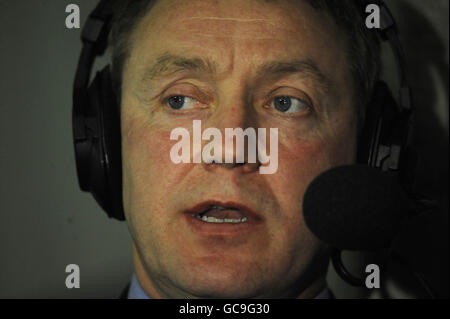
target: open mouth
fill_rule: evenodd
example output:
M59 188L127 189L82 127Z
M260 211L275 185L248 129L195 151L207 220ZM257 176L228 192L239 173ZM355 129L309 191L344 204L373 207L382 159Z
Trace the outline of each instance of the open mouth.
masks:
M187 211L188 214L203 222L207 223L216 224L240 224L247 223L253 221L259 221L260 219L255 213L248 208L240 204L230 202L228 203L223 203L207 201L197 205L191 209Z
M227 207L219 205L210 205L207 209L193 216L205 222L210 223L229 223L234 224L247 222L247 218L244 212L243 212L237 208L231 207Z
M220 236L221 239L228 238L239 238L239 236L247 236L250 232L257 231L264 222L264 219L254 211L245 205L235 202L222 202L209 200L196 205L191 208L184 211L187 222L193 232L203 238L207 238ZM209 240L207 246L211 248Z

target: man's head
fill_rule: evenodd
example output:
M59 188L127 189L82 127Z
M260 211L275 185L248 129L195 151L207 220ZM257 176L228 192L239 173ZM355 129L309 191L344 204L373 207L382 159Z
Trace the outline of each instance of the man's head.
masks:
M282 0L278 1L247 0L205 1L159 0L148 5L144 3L140 8L141 15L128 24L128 38L120 38L120 30L115 30L115 78L120 78L122 121L123 192L125 213L134 244L134 256L137 275L146 292L154 297L313 297L321 287L327 263L323 247L307 229L302 218L302 198L308 184L319 174L329 168L355 161L359 115L377 73L377 66L369 64L372 54L367 38L353 40L354 35L350 31L350 20L344 28L332 17L338 12L337 1ZM174 143L169 136L174 128L183 127L192 133L192 120L201 120L203 128L217 127L223 134L226 128L278 128L278 171L272 175L260 175L257 169L262 163L228 164L174 164L170 159L170 150ZM238 225L212 225L198 220L190 214L201 205L212 201L239 208L248 220ZM357 49L360 59L355 61L355 48L362 46L366 51Z

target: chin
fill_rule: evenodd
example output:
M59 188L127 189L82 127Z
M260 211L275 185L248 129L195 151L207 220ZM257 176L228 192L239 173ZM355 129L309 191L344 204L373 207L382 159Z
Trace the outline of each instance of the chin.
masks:
M198 267L195 272L191 272L189 277L181 278L183 282L181 285L184 290L195 297L200 298L226 298L230 299L251 298L258 298L266 289L264 289L265 284L261 273L258 273L251 269L245 269L236 265L231 268L226 268L222 266L220 269Z
M259 294L259 289L254 286L252 282L239 282L235 280L219 280L215 279L211 280L207 279L202 279L185 288L190 294L198 298L227 299L242 299L257 298Z

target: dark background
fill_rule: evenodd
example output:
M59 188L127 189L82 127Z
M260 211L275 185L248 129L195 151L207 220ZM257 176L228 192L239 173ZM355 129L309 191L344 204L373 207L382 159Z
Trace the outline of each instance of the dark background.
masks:
M126 224L108 219L88 194L79 191L76 178L71 129L71 90L76 64L81 47L80 29L66 29L65 24L65 8L70 3L79 4L82 24L97 1L23 0L14 1L0 0L0 281L0 298L113 298L118 296L132 274L131 243ZM409 78L413 89L416 108L416 123L414 129L414 143L421 156L417 186L424 193L438 200L440 204L439 212L408 222L397 240L397 249L415 268L423 273L440 297L448 297L449 280L448 213L448 93L449 43L448 0L393 0L387 1L399 24L402 41L406 50ZM342 282L330 267L327 281L338 298L366 297L366 291L353 288ZM65 266L72 263L79 264L81 271L81 288L69 290L65 285ZM395 88L395 66L387 49L385 56L385 78ZM344 259L356 270L363 259L359 254L346 254ZM392 290L397 297L415 297L396 284ZM98 62L99 67L107 62L105 58Z

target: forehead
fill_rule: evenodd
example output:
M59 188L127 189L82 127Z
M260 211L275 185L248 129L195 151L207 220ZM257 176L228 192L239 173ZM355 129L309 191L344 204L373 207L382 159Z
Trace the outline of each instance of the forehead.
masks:
M281 31L295 32L298 27L302 27L305 30L312 25L307 26L308 22L321 20L325 18L311 7L303 0L192 0L188 1L182 0L158 0L153 3L151 12L148 13L144 25L156 27L160 26L164 26L161 31L171 29L177 25L181 24L193 31L201 34L214 33L224 31L219 27L226 26L229 32L234 25L234 32L243 26L248 27L251 34L240 35L249 37L255 35L261 37L263 33L268 32L267 36L270 37L273 33ZM201 28L202 24L215 24L216 28L209 29ZM227 36L232 36L236 34L227 34ZM305 19L308 17L312 19Z
M157 0L151 9L138 24L132 35L130 62L136 64L149 64L163 54L169 53L184 56L206 57L218 63L223 72L237 66L239 62L247 66L262 64L269 60L287 60L295 58L314 59L320 67L332 72L336 65L343 62L343 50L341 41L337 40L337 29L331 18L315 10L303 0L283 0L275 1L253 0Z

